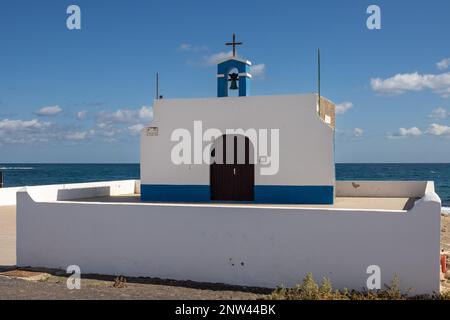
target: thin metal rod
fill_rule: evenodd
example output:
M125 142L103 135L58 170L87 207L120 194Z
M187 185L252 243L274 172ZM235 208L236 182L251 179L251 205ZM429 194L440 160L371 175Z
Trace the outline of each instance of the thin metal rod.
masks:
M318 48L318 57L317 55L318 63L318 104L320 110L321 96L321 73L320 56L320 48Z
M159 74L157 71L156 76L156 100L160 99L159 98Z

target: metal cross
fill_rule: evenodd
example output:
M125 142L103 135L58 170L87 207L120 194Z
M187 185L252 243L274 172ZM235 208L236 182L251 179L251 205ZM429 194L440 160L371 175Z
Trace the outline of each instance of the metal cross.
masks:
M236 47L237 45L241 45L244 43L240 42L236 42L236 36L233 32L233 40L232 42L228 42L224 45L229 46L231 46L229 45L233 46L233 57L237 56L236 55Z

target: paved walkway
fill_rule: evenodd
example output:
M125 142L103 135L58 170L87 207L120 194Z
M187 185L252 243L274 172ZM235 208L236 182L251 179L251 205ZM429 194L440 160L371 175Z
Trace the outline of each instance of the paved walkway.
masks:
M14 266L16 263L16 213L15 206L10 206L6 207L0 207L0 267L9 266Z

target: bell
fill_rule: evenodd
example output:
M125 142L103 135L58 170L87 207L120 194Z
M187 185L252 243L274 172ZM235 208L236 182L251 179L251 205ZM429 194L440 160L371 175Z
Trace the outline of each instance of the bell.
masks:
M237 82L238 78L238 74L236 73L232 73L229 75L230 77L229 81L231 82L230 86L230 90L236 90L238 89Z
M230 89L231 90L236 90L238 89L237 82L236 80L231 80Z

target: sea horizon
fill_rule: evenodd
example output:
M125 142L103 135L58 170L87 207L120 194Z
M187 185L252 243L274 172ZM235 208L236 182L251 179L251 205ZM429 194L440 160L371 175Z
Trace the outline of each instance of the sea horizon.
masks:
M6 162L0 164L0 170L3 174L3 188L25 186L91 182L136 179L140 179L140 163L103 163L99 162L87 163L58 163ZM436 190L442 201L443 207L450 207L450 163L392 163L336 163L336 181L356 180L405 181L434 181Z
M0 162L0 167L1 165L24 164L56 164L54 165L63 164L140 164L140 162ZM335 165L342 164L450 164L450 162L336 162Z

